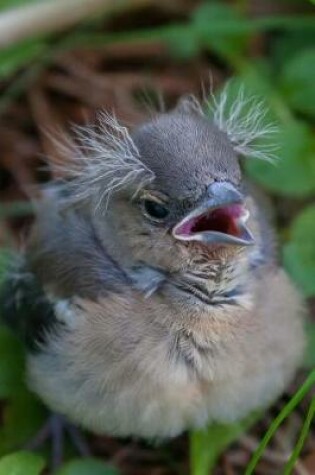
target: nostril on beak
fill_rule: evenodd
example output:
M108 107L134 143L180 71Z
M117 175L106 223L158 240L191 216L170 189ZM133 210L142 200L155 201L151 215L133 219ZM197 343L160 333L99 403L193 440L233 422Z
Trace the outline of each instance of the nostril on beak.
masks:
M215 182L208 186L208 191L209 197L213 198L216 203L220 204L239 203L243 202L244 198L242 194L229 182Z

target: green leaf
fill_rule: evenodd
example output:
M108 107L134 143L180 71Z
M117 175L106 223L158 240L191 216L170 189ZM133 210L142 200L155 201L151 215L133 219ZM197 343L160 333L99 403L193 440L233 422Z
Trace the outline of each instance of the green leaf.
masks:
M56 475L119 475L119 471L115 468L107 464L105 464L101 461L93 458L86 458L85 460L81 459L73 460L65 464L62 468L57 471Z
M43 41L39 40L29 40L10 47L0 51L0 78L5 79L14 73L19 69L25 66L29 65L30 62L42 56L46 49L46 45Z
M161 38L164 37L171 54L178 59L184 60L189 59L197 55L200 49L199 41L197 36L191 28L185 26L179 25L178 26L174 25L171 29L170 27L166 32L161 32Z
M315 141L310 127L303 123L295 121L290 124L283 126L275 138L275 144L280 146L277 155L279 159L274 165L267 162L250 159L246 161L246 170L248 174L267 189L272 191L280 195L286 195L296 197L306 197L315 192Z
M24 370L24 352L21 344L6 327L0 325L0 398L7 398L24 388L23 376Z
M232 424L212 424L207 429L195 431L192 431L190 435L190 448L191 470L191 475L208 475L210 471L215 465L218 458L228 445L239 438L252 424L258 420L261 415L257 412L252 414L243 420Z
M193 23L192 25L196 33L204 44L212 48L220 54L227 57L238 56L245 51L249 37L247 29L250 25L247 19L241 16L237 10L228 5L217 2L203 4L194 11L192 18Z
M284 246L283 253L285 266L292 277L301 288L306 296L315 296L315 206L313 205L305 209L294 221L291 228L291 239L289 243Z
M25 389L15 394L5 406L3 410L2 423L0 430L0 453L5 454L21 446L34 437L42 425L45 419L46 411L36 397Z
M285 98L287 99L289 103L296 111L307 114L313 118L315 117L315 90L314 86L315 68L315 48L311 48L302 51L295 55L285 66L280 77L279 85Z
M309 205L294 221L292 225L291 232L291 236L293 241L297 243L304 251L306 251L307 258L311 257L310 256L310 252L312 252L312 259L315 259L315 205Z
M311 30L306 30L302 28L297 31L286 32L277 38L275 38L274 45L271 52L271 58L276 67L282 67L290 61L298 54L302 51L314 47L314 38L315 28Z
M306 263L301 255L299 246L294 243L290 243L285 245L283 251L283 257L285 266L288 271L294 280L301 289L306 297L309 297L315 295L315 275L314 262L312 267Z
M6 456L0 459L0 475L40 475L42 471L45 466L45 462L43 458L39 456L29 452L23 451L19 451Z

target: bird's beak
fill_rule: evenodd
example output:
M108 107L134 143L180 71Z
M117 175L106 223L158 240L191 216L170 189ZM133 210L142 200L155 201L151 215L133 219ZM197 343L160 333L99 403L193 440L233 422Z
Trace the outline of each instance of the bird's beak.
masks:
M173 229L172 234L176 239L184 241L198 241L207 244L234 245L249 246L254 244L254 239L246 224L249 217L249 212L244 204L244 198L241 193L234 188L234 186L227 182L216 182L208 187L209 197L205 201L182 219Z

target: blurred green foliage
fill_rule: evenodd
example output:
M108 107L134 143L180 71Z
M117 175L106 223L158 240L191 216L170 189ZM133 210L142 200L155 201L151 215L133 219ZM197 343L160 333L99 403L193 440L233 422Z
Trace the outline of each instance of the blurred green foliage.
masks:
M4 457L0 461L0 475L40 475L45 465L45 462L43 458L37 455L27 452L22 451L10 454Z
M41 1L39 0L0 0L0 11L6 11L11 9L11 8L23 6L33 3Z
M304 209L294 221L291 227L291 233L290 241L285 245L283 250L284 254L284 261L289 271L304 290L304 293L309 296L315 295L315 205L311 205Z
M227 446L234 442L260 418L261 414L257 412L253 413L244 420L229 424L211 424L208 428L199 430L192 431L190 435L190 450L191 472L192 475L205 475L210 473L210 470L214 468L218 458Z
M28 40L21 44L15 45L4 50L0 51L0 77L2 80L10 77L17 69L22 67L26 65L40 57L40 55L44 53L46 45L43 41L33 40Z
M240 1L230 4L222 2L206 1L196 8L188 21L159 27L105 34L97 29L82 26L64 35L33 38L0 51L0 81L8 83L0 99L0 114L28 85L28 81L58 52L78 46L100 48L105 44L124 40L130 42L144 39L148 42L158 40L165 42L176 61L185 61L205 51L217 57L234 76L233 88L243 83L247 92L263 98L270 110L270 119L279 124L279 132L272 138L278 147L276 164L248 159L245 163L246 172L273 196L296 200L299 205L300 212L281 236L286 240L283 244L283 262L292 277L306 297L315 297L315 205L311 203L315 195L315 139L314 132L315 110L315 16L310 14L295 16L263 16L250 19L246 14L246 2ZM24 366L23 349L7 329L0 327L0 399L6 401L3 411L3 422L0 428L0 455L17 450L37 431L45 417L45 410L35 397L29 393L23 382ZM203 475L207 472L227 443L237 438L248 424L240 423L229 427L214 426L207 431L193 433L191 445L194 475ZM14 452L0 459L0 475L39 475L45 463L44 458L25 452ZM58 471L58 475L113 475L117 473L114 469L94 459L69 461ZM249 52L249 45L253 37L261 33L268 34L271 47L267 55L260 57L252 57ZM307 332L309 343L305 363L307 367L315 367L315 333L313 324L308 323ZM12 7L28 4L31 0L1 0L0 12ZM3 252L0 261L0 280L6 265L7 255Z
M20 451L4 456L0 461L0 475L40 475L46 464L44 457L25 451ZM96 459L88 458L83 460L84 459L73 460L67 463L56 472L55 475L118 475L119 473L116 469Z
M280 78L279 85L284 97L287 98L289 105L297 112L304 114L312 119L315 119L315 90L314 86L315 68L315 46L312 48L305 48L292 56L284 66L280 74Z
M119 471L111 466L107 465L100 461L92 458L88 458L83 460L81 459L71 461L65 464L61 469L57 471L56 475L119 475Z
M0 398L2 399L11 397L23 387L23 365L24 357L23 350L20 346L19 343L9 330L4 327L0 327L0 373L1 377L0 382Z

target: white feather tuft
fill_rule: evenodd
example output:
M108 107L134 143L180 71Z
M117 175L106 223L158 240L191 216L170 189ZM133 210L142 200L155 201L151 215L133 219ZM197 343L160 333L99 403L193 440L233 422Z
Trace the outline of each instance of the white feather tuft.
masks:
M268 111L263 101L254 96L245 96L244 87L240 87L237 95L233 103L229 103L229 90L230 86L229 82L216 98L212 93L212 104L207 103L213 115L213 121L221 131L225 132L234 146L235 151L239 154L245 156L269 161L273 161L276 157L274 154L276 147L271 144L261 144L261 139L269 137L278 130L274 123L268 122L266 116Z
M276 158L277 147L273 144L269 143L263 143L264 139L268 139L273 134L277 132L278 128L274 123L268 122L267 117L268 110L263 101L254 96L246 96L244 87L240 87L236 96L231 91L231 83L227 83L220 94L216 95L211 91L209 100L205 93L201 102L194 96L189 96L182 99L180 105L183 111L186 109L203 115L206 117L211 116L213 121L218 128L227 135L237 153L244 156L273 162Z
M74 127L78 144L67 139L58 145L61 147L71 155L70 162L54 167L67 178L71 178L70 186L72 186L73 192L70 200L79 201L98 195L97 207L106 202L106 207L112 194L127 186L134 185L137 192L154 179L154 173L141 161L139 152L130 135L127 128L121 125L114 115L102 111L98 116L98 126Z
M79 201L97 196L98 200L96 207L105 204L105 210L112 194L130 185L134 187L135 193L154 180L154 174L141 160L139 152L129 133L128 129L120 124L114 115L103 112L98 115L98 122L96 126L74 127L77 139L76 143L66 136L58 141L52 137L63 156L69 157L68 161L53 165L56 172L71 180L65 185L65 190L71 188L70 201ZM267 109L262 101L253 96L249 97L245 94L244 88L240 87L236 96L231 91L229 82L217 97L211 91L210 98L200 102L194 95L182 98L179 104L180 110L193 112L208 117L210 111L215 125L227 135L237 154L268 161L273 161L276 157L276 147L268 143L263 143L262 139L268 138L277 131L277 126L267 121Z

